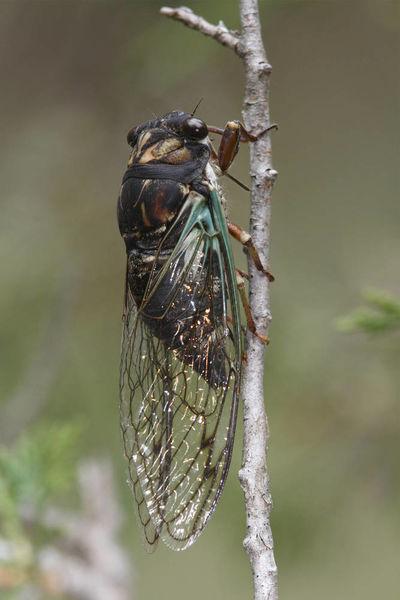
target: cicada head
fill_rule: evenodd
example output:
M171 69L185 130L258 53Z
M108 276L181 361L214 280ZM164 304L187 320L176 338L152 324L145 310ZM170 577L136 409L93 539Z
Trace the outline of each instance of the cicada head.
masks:
M194 146L202 145L209 146L207 125L200 119L189 113L178 111L173 111L161 117L134 127L128 132L127 140L132 149L129 165L136 163L145 164L151 162L160 162L172 164L180 164L192 159Z

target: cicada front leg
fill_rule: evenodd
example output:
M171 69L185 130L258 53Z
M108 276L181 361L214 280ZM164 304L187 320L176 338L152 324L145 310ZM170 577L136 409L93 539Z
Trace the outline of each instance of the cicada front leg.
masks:
M238 152L242 134L243 127L239 121L229 121L223 130L216 128L208 128L211 130L222 135L218 150L217 157L218 165L224 175L226 173L232 163Z
M225 129L211 126L208 127L209 132L217 133L222 136L215 158L217 159L218 165L222 173L231 177L227 172L238 152L240 143L255 142L264 134L269 130L278 128L276 124L270 126L258 134L254 135L247 131L242 123L237 120L227 122Z

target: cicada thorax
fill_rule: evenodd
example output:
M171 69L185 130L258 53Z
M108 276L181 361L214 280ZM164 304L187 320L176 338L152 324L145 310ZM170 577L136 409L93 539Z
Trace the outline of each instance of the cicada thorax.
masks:
M215 336L216 323L221 321L223 309L223 298L218 259L204 242L199 242L195 228L186 238L187 249L172 261L174 250L190 217L193 204L206 188L202 180L209 157L209 149L203 144L184 144L182 140L157 128L141 133L134 147L121 191L118 207L118 214L120 229L126 245L128 261L127 285L137 307L139 316L153 336L159 339L169 351L185 364L189 365L214 388L226 383L223 352L221 348L221 336ZM166 166L171 179L164 178ZM141 171L146 174L146 178L140 178Z

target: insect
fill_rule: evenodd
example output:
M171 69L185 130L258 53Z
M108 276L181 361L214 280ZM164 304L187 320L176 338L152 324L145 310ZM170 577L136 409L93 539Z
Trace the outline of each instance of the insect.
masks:
M240 141L254 141L238 121L229 122L224 130L207 126L202 120L189 113L175 111L133 128L128 134L128 142L132 149L118 201L118 223L126 247L127 261L120 376L120 415L125 453L129 464L130 480L147 548L153 550L160 538L175 551L185 549L196 540L214 511L225 483L231 459L237 417L242 359L242 342L240 302L245 283L239 281L239 289L229 238L229 232L245 244L260 270L264 270L249 235L227 221L217 177L226 172L237 152ZM214 150L208 132L222 134L218 153ZM246 303L247 322L257 335Z

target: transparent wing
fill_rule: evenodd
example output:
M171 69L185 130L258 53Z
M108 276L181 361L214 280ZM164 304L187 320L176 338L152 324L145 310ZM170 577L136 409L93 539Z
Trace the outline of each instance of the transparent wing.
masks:
M138 310L127 285L122 348L120 386L121 400L121 424L132 486L148 549L154 548L159 537L170 547L177 550L185 549L196 540L213 512L223 488L231 458L237 413L241 351L239 315L234 271L223 223L217 222L204 202L194 212L183 235L167 261L162 249L168 245L168 239L164 240L159 249L143 301Z

